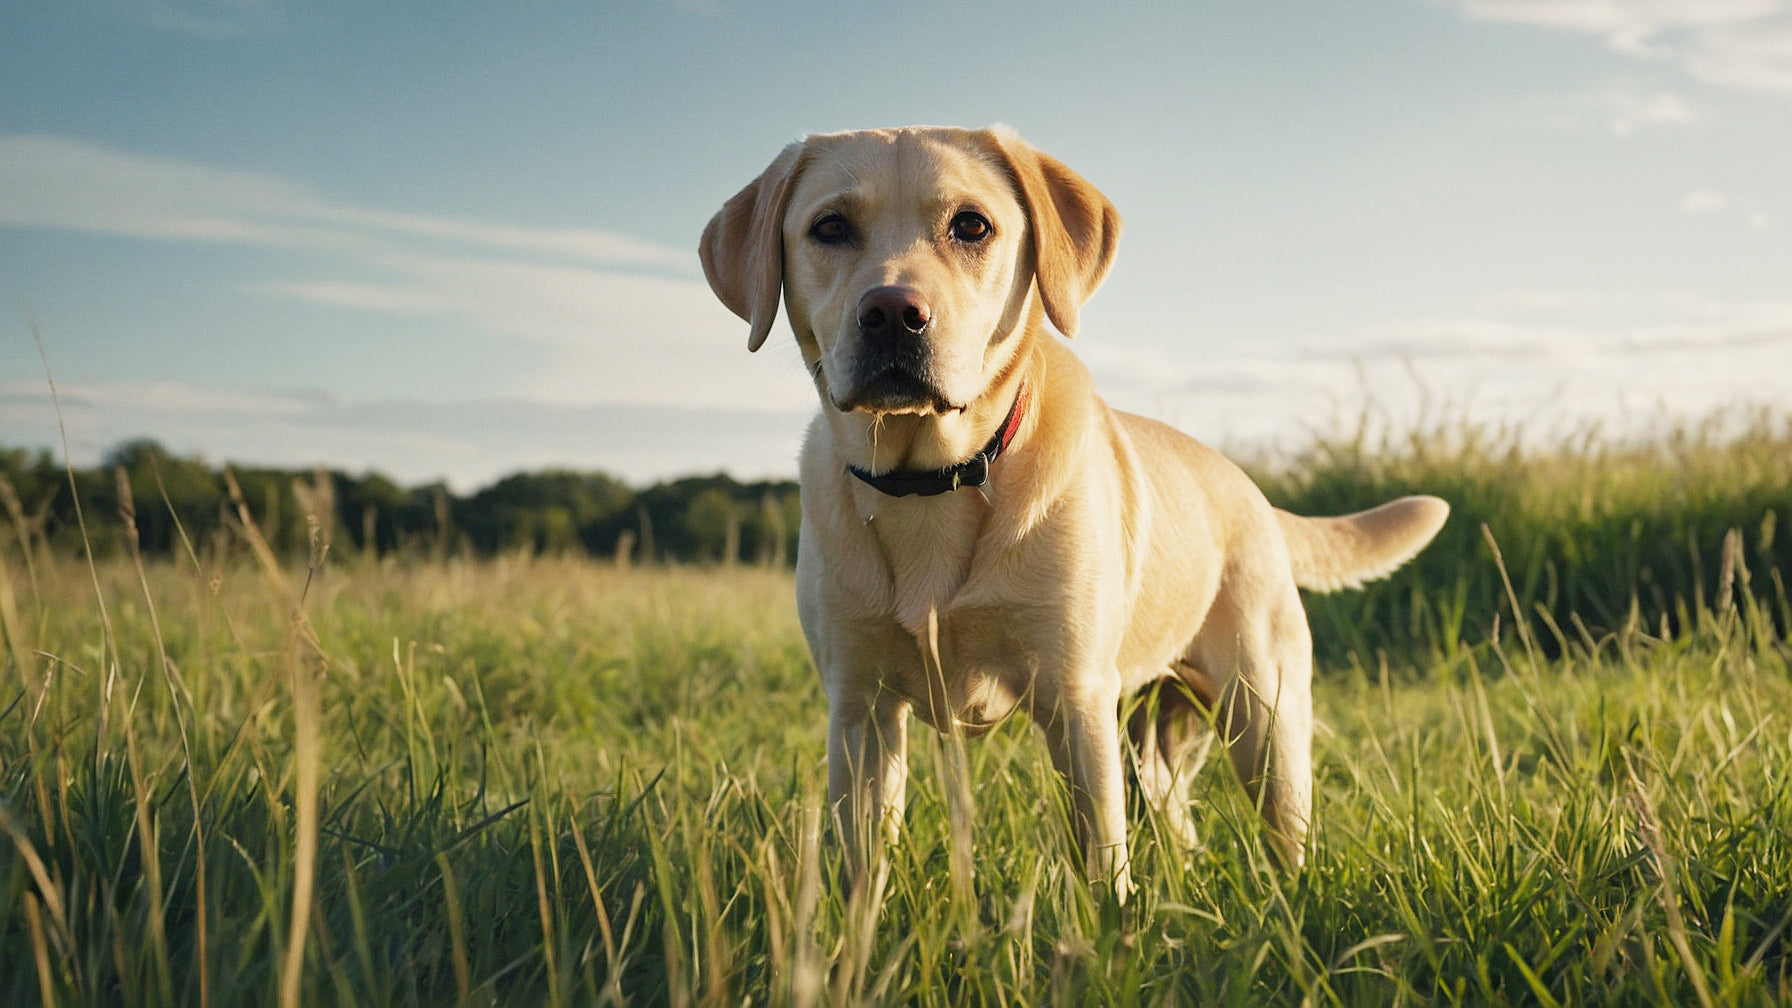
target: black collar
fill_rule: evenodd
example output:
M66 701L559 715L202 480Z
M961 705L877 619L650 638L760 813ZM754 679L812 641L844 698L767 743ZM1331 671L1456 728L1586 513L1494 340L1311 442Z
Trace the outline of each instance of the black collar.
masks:
M932 496L950 492L963 487L981 487L987 483L990 467L1010 444L1021 422L1029 396L1028 386L1023 382L1003 423L985 447L966 461L942 469L914 471L894 470L877 476L850 464L847 468L851 474L882 493L898 497L911 495Z

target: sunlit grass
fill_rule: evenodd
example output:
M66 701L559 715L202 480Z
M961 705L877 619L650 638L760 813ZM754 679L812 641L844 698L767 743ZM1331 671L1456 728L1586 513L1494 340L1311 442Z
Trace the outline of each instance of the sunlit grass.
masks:
M522 557L413 563L317 555L270 569L240 550L94 568L9 545L0 553L0 1002L8 1005L1185 1004L1792 1004L1792 675L1784 636L1781 543L1720 536L1693 563L1712 586L1659 620L1549 634L1549 620L1517 633L1512 612L1537 612L1537 589L1516 575L1510 596L1493 603L1502 625L1451 625L1444 609L1428 610L1408 644L1341 648L1318 684L1317 823L1309 866L1283 877L1266 864L1253 812L1216 758L1196 789L1202 846L1186 855L1160 840L1150 819L1135 814L1136 900L1124 913L1093 898L1073 859L1061 792L1034 731L1017 719L973 744L975 890L967 899L953 893L943 745L918 733L911 747L916 769L902 841L848 896L822 813L825 705L795 622L790 576L763 570L617 570L584 562ZM1430 588L1445 599L1475 578L1506 595L1479 527L1450 530ZM1566 506L1532 489L1541 513L1506 512L1508 528L1544 528Z
M1339 513L1410 492L1432 492L1452 502L1452 518L1437 540L1411 564L1370 591L1316 597L1308 603L1322 655L1335 660L1387 652L1396 664L1431 665L1461 646L1485 641L1498 618L1504 631L1515 630L1514 615L1482 526L1496 539L1522 607L1517 615L1550 654L1628 628L1659 635L1691 625L1698 611L1720 601L1724 538L1738 536L1730 587L1749 582L1783 634L1792 628L1786 580L1792 564L1792 414L1739 410L1641 442L1609 441L1594 427L1544 439L1522 428L1451 422L1399 435L1371 436L1369 422L1340 425L1357 433L1319 440L1297 458L1258 474L1273 502L1305 514Z

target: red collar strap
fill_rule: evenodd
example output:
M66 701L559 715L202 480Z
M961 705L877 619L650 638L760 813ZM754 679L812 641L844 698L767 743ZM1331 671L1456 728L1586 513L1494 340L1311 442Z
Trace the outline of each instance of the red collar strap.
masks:
M897 497L910 495L933 496L953 491L963 487L981 487L987 483L990 467L1010 445L1022 421L1030 395L1029 385L1024 380L1003 423L985 447L966 461L942 469L914 471L895 470L877 476L855 466L848 465L848 470L856 477L884 494Z

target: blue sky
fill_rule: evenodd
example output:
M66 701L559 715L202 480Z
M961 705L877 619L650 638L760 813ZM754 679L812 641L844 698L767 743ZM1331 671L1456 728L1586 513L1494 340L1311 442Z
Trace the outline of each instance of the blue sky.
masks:
M1076 345L1110 401L1237 451L1290 450L1363 410L1397 428L1422 415L1517 420L1541 435L1594 423L1623 435L1741 403L1792 404L1792 0L1397 0L1169 3L751 3L723 0L507 4L288 3L277 0L13 0L0 8L0 445L60 445L45 358L76 463L138 435L211 460L380 470L408 484L444 478L463 491L522 468L605 469L637 482L696 472L789 476L812 394L782 326L757 356L702 282L693 248L706 218L789 140L812 131L920 122L1012 125L1107 192L1127 220L1116 271L1088 307Z

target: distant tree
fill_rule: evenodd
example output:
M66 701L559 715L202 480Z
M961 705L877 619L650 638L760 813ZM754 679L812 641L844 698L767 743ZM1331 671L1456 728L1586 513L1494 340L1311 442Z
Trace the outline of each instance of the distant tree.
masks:
M721 486L709 486L698 491L689 501L685 509L684 524L694 559L730 565L738 560L741 521L738 507L730 494Z
M150 555L168 554L179 546L181 531L206 528L215 523L220 494L210 470L198 458L175 458L154 440L141 439L123 443L105 454L97 470L75 470L74 477L84 512L77 516L72 498L67 495L67 476L63 473L55 500L56 520L52 522L51 541L61 548L78 549L84 544L98 555L106 555L122 545L120 474L134 502L134 521L141 550ZM86 519L86 533L81 532L81 517Z
M656 484L641 491L637 498L643 516L630 523L651 529L658 559L676 562L716 562L720 560L726 544L729 508L723 503L733 501L740 490L740 485L724 473L708 476L692 477ZM699 498L705 499L702 506L692 510Z
M758 541L755 552L758 563L766 567L783 567L789 552L792 528L785 521L785 513L776 493L768 490L761 496L759 512L759 528Z
M751 483L741 487L736 499L740 504L743 517L741 556L743 560L751 559L762 565L787 566L794 562L797 535L800 524L799 492L794 481Z
M459 549L487 555L517 548L537 553L578 553L638 562L789 564L799 522L797 485L787 480L742 484L723 473L657 483L637 492L608 474L559 470L513 474L462 498L440 483L405 489L381 474L233 468L251 517L272 548L292 558L307 555L311 517L327 525L334 556L402 551L444 558ZM87 546L101 556L121 546L120 488L129 487L140 545L148 555L173 555L190 543L197 552L230 547L239 515L224 493L223 474L196 457L175 457L154 440L136 439L114 446L96 469L67 471L47 453L0 448L0 526L10 547L75 553ZM76 498L88 525L84 537L76 513Z
M356 550L382 555L398 551L428 553L437 541L437 519L435 506L436 486L405 489L380 473L370 473L357 477L338 472L333 474L339 519L342 529Z
M536 552L562 552L576 548L595 552L591 539L603 525L625 511L633 495L625 485L606 474L551 470L541 473L516 473L474 494L456 507L456 523L467 533L476 549L485 553L520 547Z
M66 488L66 478L47 451L39 451L34 459L23 449L0 449L0 516L11 529L12 538L19 543L29 564L35 551L49 548L49 530L56 516L54 505L58 496Z
M291 494L293 472L266 468L231 468L243 492L245 501L262 535L273 549L287 556L302 557L308 553L308 532L300 509Z

